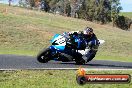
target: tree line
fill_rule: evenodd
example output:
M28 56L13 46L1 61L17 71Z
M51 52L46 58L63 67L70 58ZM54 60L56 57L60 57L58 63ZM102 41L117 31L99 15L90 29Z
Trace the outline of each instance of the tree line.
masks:
M127 30L129 29L131 24L132 24L132 20L126 17L122 16L119 15L119 14L122 9L120 2L120 0L19 0L19 5L23 7L32 8L38 8L43 11L53 13L62 15L76 18L83 19L87 20L88 21L96 22L102 24L106 24L110 22L112 22L114 27L115 26L116 26L122 29Z

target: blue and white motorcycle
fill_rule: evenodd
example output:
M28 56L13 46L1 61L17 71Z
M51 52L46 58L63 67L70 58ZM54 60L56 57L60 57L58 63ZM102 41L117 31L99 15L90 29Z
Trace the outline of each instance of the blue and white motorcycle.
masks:
M82 57L88 49L86 49L86 45L85 40L81 37L76 36L76 33L73 34L69 36L69 34L65 33L61 34L56 34L51 41L52 45L51 43L51 46L39 53L37 57L37 60L42 63L46 63L51 60L66 62L75 61L77 65L78 64L85 64L85 62L82 58ZM99 40L100 44L104 43L104 40Z

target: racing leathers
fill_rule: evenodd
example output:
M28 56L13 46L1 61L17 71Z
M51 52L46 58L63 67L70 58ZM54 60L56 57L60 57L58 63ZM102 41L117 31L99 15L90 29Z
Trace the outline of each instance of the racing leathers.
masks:
M79 31L75 32L69 32L69 34L72 34L77 33L78 35L79 36L80 36L85 40L86 48L89 48L89 50L85 52L85 53L82 57L83 60L85 60L85 63L91 61L95 56L98 50L99 44L98 40L95 34L93 32L93 34L89 36L84 34L83 32Z

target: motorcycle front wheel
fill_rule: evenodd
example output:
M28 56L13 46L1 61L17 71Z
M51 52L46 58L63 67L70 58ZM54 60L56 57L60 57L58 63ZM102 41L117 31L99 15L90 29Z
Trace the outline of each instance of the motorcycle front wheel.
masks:
M37 60L41 63L47 63L51 58L51 52L50 48L48 48L40 52L37 56Z

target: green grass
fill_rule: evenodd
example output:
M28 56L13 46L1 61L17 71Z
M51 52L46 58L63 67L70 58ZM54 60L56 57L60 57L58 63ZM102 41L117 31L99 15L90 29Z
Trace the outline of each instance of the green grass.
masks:
M132 12L122 12L119 14L127 17L128 17L132 19Z
M65 17L48 13L41 12L37 11L28 10L23 8L15 7L10 7L6 5L0 4L0 54L16 54L23 55L36 56L38 52L44 48L48 47L50 44L49 40L51 39L54 34L58 33L62 33L66 31L69 31L82 30L87 26L91 27L95 30L94 31L99 39L104 39L106 42L101 46L100 46L99 50L95 59L114 60L123 61L130 61L131 63L132 53L132 32L130 31L124 31L120 29L113 27L109 25L102 25L79 19L69 18L71 17ZM6 9L6 12L3 11Z
M115 61L128 62L132 62L132 58L131 60L132 57L128 57L118 56L108 56L102 55L98 55L94 58L97 60L108 60Z
M8 54L19 55L23 55L32 56L36 56L38 52L39 51L34 52L36 51L26 50L13 50L15 49L11 50L7 49L8 50L0 50L1 51L0 54Z
M128 84L86 84L82 86L77 84L76 79L76 71L72 70L42 70L44 71L36 70L38 71L32 70L24 70L22 71L0 71L0 88L31 88L131 88L132 86L132 82ZM132 75L132 71L120 71L122 70L114 71L100 71L90 70L86 72L89 74L128 74Z

